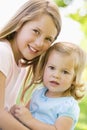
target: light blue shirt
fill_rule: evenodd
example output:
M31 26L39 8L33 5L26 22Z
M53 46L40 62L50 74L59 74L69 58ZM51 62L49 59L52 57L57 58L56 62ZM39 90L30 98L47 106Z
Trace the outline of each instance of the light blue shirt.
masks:
M34 118L35 118L45 123L51 124L51 125L55 123L56 119L62 116L66 116L72 118L74 122L71 130L74 130L74 128L78 120L79 116L80 108L79 110L78 102L72 97L71 96L67 97L66 97L50 98L45 96L45 94L47 90L45 87L41 87L43 88L37 88L34 92L32 96L30 106L30 110Z

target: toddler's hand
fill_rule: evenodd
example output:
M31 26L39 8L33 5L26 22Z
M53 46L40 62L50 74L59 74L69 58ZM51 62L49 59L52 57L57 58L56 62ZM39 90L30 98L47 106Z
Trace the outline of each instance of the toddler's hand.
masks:
M14 116L15 116L15 111L18 107L18 104L17 106L16 104L12 106L9 112L10 113Z
M27 110L29 109L24 106L16 105L14 105L11 109L10 111L12 114L13 115L20 121L25 124L26 124L26 122L30 121L33 117L32 116L29 110Z

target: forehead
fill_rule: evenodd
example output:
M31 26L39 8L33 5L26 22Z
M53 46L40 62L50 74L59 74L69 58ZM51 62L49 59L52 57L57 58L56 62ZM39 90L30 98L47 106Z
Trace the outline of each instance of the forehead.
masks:
M74 67L75 62L73 58L73 55L70 55L66 54L53 50L50 54L48 58L48 63L55 64L57 66L61 65L59 66L63 67Z

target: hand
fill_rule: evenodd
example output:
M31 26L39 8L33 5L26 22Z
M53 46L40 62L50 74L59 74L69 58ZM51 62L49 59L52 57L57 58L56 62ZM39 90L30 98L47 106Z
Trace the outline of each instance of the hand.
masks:
M33 116L32 118L31 112L27 109L29 108L24 107L26 106L14 105L11 109L10 111L12 115L13 115L20 121L25 124L27 124L25 123L29 121L32 120Z
M12 106L9 112L10 113L14 116L15 114L15 109L16 109L18 105L17 106L16 104Z

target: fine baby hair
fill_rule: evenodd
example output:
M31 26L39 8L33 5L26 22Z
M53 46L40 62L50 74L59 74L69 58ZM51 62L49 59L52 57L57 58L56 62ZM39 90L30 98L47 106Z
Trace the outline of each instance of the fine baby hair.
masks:
M84 96L84 91L83 91L84 86L81 80L82 74L86 64L86 53L77 45L72 43L66 42L59 42L57 43L56 43L48 49L46 53L42 56L41 57L40 62L38 63L35 79L34 79L36 84L37 83L43 82L43 75L46 64L50 55L52 51L55 51L59 53L64 57L65 56L71 56L72 59L74 63L74 67L75 75L74 80L71 86L65 93L66 96L69 92L73 97L74 95L74 98L79 100L80 99Z
M11 40L13 39L15 35L18 30L18 29L22 28L25 23L33 20L36 18L38 17L36 16L41 16L42 14L46 14L50 16L51 16L52 19L54 23L56 28L57 28L57 34L54 40L56 39L59 34L59 33L61 29L61 19L60 14L58 8L58 6L51 0L28 0L17 12L8 23L0 32L0 40L3 39ZM28 61L24 59L25 62L23 62L24 65L28 65L33 63L37 60L38 60L39 57L36 57L36 58L30 61Z

